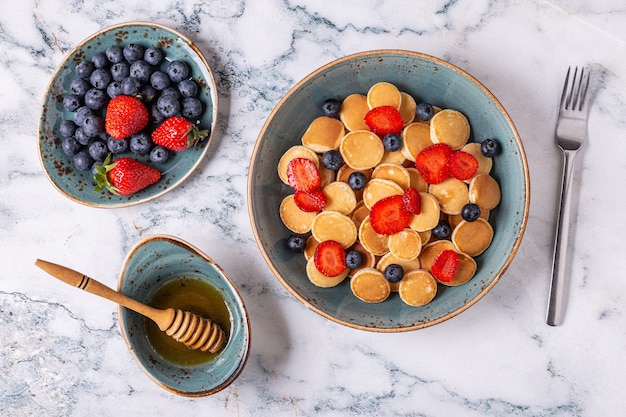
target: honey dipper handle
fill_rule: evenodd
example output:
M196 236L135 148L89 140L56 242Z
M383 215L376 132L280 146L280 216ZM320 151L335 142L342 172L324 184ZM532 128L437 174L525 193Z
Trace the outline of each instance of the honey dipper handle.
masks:
M81 289L119 304L136 312L157 321L156 316L161 315L162 311L155 309L130 298L81 273L61 265L38 259L37 259L34 264L56 278L70 285Z

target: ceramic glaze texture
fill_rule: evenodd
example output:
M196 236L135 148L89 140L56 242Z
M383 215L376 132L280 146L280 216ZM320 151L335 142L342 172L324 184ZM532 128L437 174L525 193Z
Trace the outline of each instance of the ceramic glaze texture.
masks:
M381 50L360 53L343 58L322 67L306 77L287 93L270 115L259 136L250 164L249 195L252 224L262 252L278 278L295 296L320 314L345 325L372 331L395 331L412 330L432 325L452 317L465 310L483 296L498 280L513 258L522 238L526 222L530 193L529 175L523 145L508 115L497 100L483 85L461 70L437 58L405 51ZM289 147L301 144L300 139L313 119L321 115L322 102L330 98L342 100L351 94L366 94L371 86L382 81L390 82L420 102L428 102L439 107L460 110L469 120L471 127L470 142L481 142L488 138L496 138L503 146L503 153L495 159L493 175L504 190L501 205L489 216L496 231L493 242L487 252L476 259L480 268L470 283L456 288L442 288L433 302L424 307L410 308L395 295L383 303L366 305L352 295L347 281L332 289L322 289L311 284L305 273L306 259L299 254L293 254L286 248L285 239L291 233L283 225L277 209L284 197L293 191L283 184L276 173L279 159Z
M0 257L6 270L0 276L0 370L0 416L214 415L219 416L303 416L623 417L625 408L626 282L622 276L624 190L626 143L624 136L626 96L625 7L623 0L423 1L364 0L360 1L296 0L240 1L37 0L4 2L0 19L0 145ZM330 321L299 302L275 277L260 252L248 216L247 181L252 152L264 122L285 94L309 73L343 56L375 49L399 49L426 53L455 65L477 78L506 108L523 142L529 164L531 203L525 234L514 260L495 286L471 308L448 321L416 331L392 333L361 331ZM89 36L111 25L141 20L163 25L187 36L205 57L215 78L220 109L212 143L193 173L176 188L147 203L103 211L71 201L51 185L39 161L38 138L42 100L49 82L68 53ZM193 244L220 265L240 292L250 315L253 340L245 369L235 381L217 394L202 398L184 398L164 390L147 377L129 353L122 336L116 306L51 279L32 264L37 257L72 267L114 288L126 255L139 241L156 234L173 235ZM559 98L567 67L596 61L604 67L603 87L595 93L589 121L589 142L577 160L571 266L567 314L563 326L553 328L545 324L562 157L553 140Z

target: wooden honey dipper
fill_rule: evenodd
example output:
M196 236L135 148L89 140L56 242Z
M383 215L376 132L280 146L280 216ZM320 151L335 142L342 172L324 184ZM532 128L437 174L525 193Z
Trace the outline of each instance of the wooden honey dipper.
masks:
M34 264L56 278L68 284L109 300L119 304L152 320L158 325L159 329L189 348L214 353L219 351L226 343L226 335L219 325L211 320L199 316L190 312L171 308L165 310L153 308L115 291L96 280L69 268L43 260L37 259Z

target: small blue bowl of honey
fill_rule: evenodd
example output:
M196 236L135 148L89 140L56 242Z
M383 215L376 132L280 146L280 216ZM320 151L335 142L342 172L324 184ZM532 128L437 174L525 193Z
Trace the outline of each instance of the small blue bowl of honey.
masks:
M123 307L119 306L119 319L122 334L131 353L141 369L159 386L178 395L193 397L212 395L229 386L242 372L248 357L250 346L250 322L243 300L234 285L222 269L208 256L190 244L178 238L165 235L155 235L144 239L131 250L123 265L119 280L118 291L134 299L156 308L173 308L191 312L217 323L227 335L227 341L224 347L215 353L190 348L166 335L151 320Z

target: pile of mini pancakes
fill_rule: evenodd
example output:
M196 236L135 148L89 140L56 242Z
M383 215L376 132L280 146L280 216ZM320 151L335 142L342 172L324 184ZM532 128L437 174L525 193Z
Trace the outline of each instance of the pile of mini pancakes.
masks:
M490 175L493 160L481 154L480 143L470 142L470 125L466 117L456 110L436 108L434 116L426 123L416 118L416 99L389 83L379 82L371 87L366 94L355 93L342 100L339 118L323 116L315 118L301 138L301 145L292 146L282 155L277 168L280 179L288 185L287 170L290 161L296 158L307 158L315 163L322 177L322 188L329 201L321 212L304 212L295 204L293 194L283 198L279 211L284 225L295 234L309 235L304 252L307 261L306 274L313 285L329 288L336 286L349 277L351 290L358 299L370 303L383 302L395 291L408 306L421 306L431 302L436 295L438 285L456 286L469 282L478 268L474 258L484 252L491 243L494 231L488 220L490 211L498 205L501 197L499 183ZM449 178L437 184L427 184L415 167L416 154L434 143L445 143L456 150L462 150L474 156L479 164L478 172L467 181ZM378 234L372 227L369 217L370 208L378 201L392 195L401 195L408 186L418 190L421 198L421 213L412 215L409 227L390 236ZM314 265L313 255L318 244L327 240L339 242L345 250L356 249L363 255L363 264L357 269L346 268L343 273L333 277L324 276ZM364 117L371 108L392 105L399 110L404 122L401 149L391 152L384 149L381 139L365 124ZM453 281L440 283L432 274L431 265L438 254L449 249L459 254L459 266ZM345 161L338 171L328 170L321 162L321 155L328 150L338 150ZM431 232L441 219L448 220L452 230L449 240L436 240ZM473 222L462 220L461 209L467 203L475 203L481 210L481 217ZM401 265L405 274L399 282L391 283L384 277L384 270L391 264ZM355 171L362 172L368 180L364 190L353 190L348 184L348 177Z

